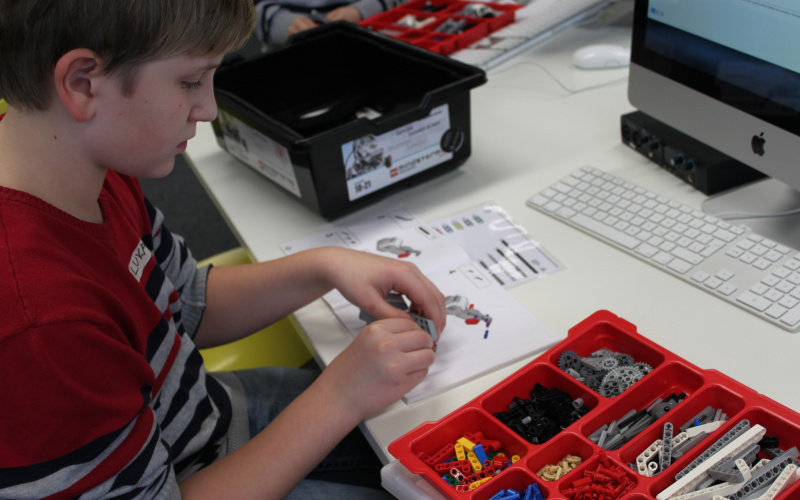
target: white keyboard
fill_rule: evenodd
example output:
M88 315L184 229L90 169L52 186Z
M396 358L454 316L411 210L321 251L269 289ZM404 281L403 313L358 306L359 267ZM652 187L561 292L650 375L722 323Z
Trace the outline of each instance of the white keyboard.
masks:
M800 331L800 252L756 234L746 226L730 223L664 197L594 168L584 167L530 198L528 205L610 244L681 279L791 332Z
M474 44L450 55L450 57L486 70L528 49L567 27L589 18L610 4L609 0L532 0L527 6L517 12L517 21L485 37Z

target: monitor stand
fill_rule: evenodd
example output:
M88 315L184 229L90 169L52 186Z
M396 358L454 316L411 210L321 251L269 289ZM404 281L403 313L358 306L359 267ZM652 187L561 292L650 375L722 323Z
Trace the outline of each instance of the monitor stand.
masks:
M702 211L708 214L715 215L726 212L771 213L780 213L800 208L800 193L787 185L771 178L767 178L709 197L701 205ZM749 218L725 219L730 222L749 226L755 233L800 251L800 213L792 216L764 218Z

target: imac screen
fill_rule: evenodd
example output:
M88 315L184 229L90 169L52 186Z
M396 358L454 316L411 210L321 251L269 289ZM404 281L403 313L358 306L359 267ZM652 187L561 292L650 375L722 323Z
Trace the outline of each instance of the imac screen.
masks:
M633 44L641 48L639 61L646 67L711 97L798 135L800 130L800 58L797 54L800 47L800 4L794 0L649 0L646 14L646 28L638 33L645 36L642 43Z

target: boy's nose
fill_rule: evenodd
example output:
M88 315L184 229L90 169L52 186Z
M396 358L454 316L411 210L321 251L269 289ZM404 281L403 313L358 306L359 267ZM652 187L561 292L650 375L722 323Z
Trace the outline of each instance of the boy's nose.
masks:
M217 104L214 96L213 87L204 91L202 99L195 105L190 116L192 120L203 122L209 122L214 120L217 115Z

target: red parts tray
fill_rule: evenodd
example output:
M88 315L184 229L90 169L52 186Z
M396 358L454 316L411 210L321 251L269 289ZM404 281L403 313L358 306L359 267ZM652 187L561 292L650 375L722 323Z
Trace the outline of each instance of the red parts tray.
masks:
M466 47L514 21L514 12L523 5L463 1L457 0L413 0L402 5L363 20L358 24L389 36L438 53L446 55ZM486 17L480 16L484 12Z
M608 495L604 498L652 499L676 482L675 476L715 442L729 434L745 419L754 427L761 426L766 429L766 435L775 438L781 451L800 446L800 415L715 370L700 369L639 334L635 326L607 311L598 311L571 329L565 339L498 384L439 421L424 423L390 444L389 451L411 472L423 477L448 499L489 500L501 490L511 488L522 493L532 484L536 484L545 499L603 498L596 492L584 497L577 487L598 470L616 477L597 489L609 493L616 488L618 496ZM537 384L564 392L589 410L545 442L534 445L494 416L507 410L510 404L519 404ZM518 460L472 491L459 492L430 465L451 443L455 443L466 434L478 435L491 443L497 443L506 457L518 456ZM607 398L563 370L564 353L583 358L604 349L627 354L648 367L647 373L617 395ZM653 443L662 438L664 424L671 423L677 435L681 426L709 407L727 415L727 420L656 475L648 477L635 470L637 460ZM601 448L590 437L605 425L622 418L631 411L649 407L660 398L666 399L680 393L682 400L613 451ZM582 463L558 479L545 481L536 474L546 466L558 463L568 455L580 457ZM777 498L800 498L800 482L796 482ZM764 458L766 448L762 446L758 458Z

